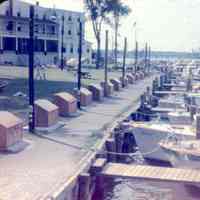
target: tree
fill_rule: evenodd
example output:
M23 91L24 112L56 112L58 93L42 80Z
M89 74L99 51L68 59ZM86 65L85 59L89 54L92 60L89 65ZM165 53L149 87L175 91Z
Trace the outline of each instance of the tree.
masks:
M107 1L105 0L85 0L85 5L88 12L90 16L92 23L94 33L97 43L97 52L96 63L96 67L97 69L100 68L101 49L101 35L102 25L105 20L106 22L106 13L107 7L106 5Z
M117 66L117 62L118 46L118 35L120 23L120 19L123 17L128 16L131 11L131 9L126 5L121 1L123 0L106 0L106 7L107 5L106 11L107 13L111 13L114 20L113 26L115 31L115 43L114 54L115 66Z
M0 0L0 4L6 1L7 0Z

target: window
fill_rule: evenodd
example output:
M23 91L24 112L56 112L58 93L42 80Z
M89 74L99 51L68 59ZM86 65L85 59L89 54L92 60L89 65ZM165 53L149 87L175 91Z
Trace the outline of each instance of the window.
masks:
M21 32L21 26L18 26L17 29L18 32Z
M54 34L55 34L55 26L52 25L51 28L51 33Z
M71 30L68 30L68 35L71 35L72 34Z
M10 37L4 37L3 40L3 50L11 51L15 51L16 49L16 38Z
M29 39L23 38L18 38L18 50L19 54L28 54L28 51L29 47L28 49L29 43Z
M17 12L17 16L20 17L21 15L21 13L19 12Z
M70 53L72 53L73 55L74 49L72 44L70 47Z
M62 50L62 52L65 53L66 51L66 49L63 45Z
M39 25L37 24L35 24L35 33L38 33L39 31Z
M6 10L5 15L8 16L9 16L9 10Z
M58 41L52 40L48 40L46 41L47 51L50 52L57 52L58 50Z
M17 31L20 32L22 31L22 28L23 24L19 22L17 25Z
M70 15L68 18L68 21L72 21L72 17Z
M13 22L11 21L9 21L6 27L7 30L9 31L13 31L14 26L13 28Z
M36 39L34 43L35 47L36 48L34 48L36 52L44 52L44 40L40 39Z
M48 25L48 33L54 35L55 35L56 31L55 25Z
M42 33L45 34L46 29L45 24L43 24L42 29Z
M79 18L78 16L77 21L80 22L80 17Z
M87 49L87 53L90 53L90 49Z
M80 34L80 30L78 28L77 33L78 37Z

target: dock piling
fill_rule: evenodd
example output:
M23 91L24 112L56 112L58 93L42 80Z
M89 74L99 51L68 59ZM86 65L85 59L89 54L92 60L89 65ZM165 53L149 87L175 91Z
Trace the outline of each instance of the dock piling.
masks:
M107 139L105 144L107 152L109 152L107 154L107 158L108 162L115 162L116 160L116 155L110 154L113 152L116 152L116 148L115 141L113 138L108 138L110 139ZM110 151L111 153L109 153Z
M79 191L78 200L91 200L90 195L90 186L91 178L89 173L82 173L79 177Z

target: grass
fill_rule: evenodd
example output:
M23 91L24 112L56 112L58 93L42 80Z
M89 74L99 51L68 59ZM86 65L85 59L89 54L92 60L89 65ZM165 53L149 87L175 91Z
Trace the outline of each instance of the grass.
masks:
M0 94L0 110L11 110L26 109L28 105L28 68L22 67L4 66L0 66L0 79L7 80L9 84ZM62 71L59 69L47 69L46 73L47 75L47 80L35 80L35 99L44 98L52 100L53 94L58 92L62 92L64 91L72 93L73 89L77 87L77 79L76 72ZM99 70L93 69L83 69L83 71L88 71L92 75L92 79L82 79L82 84L85 86L92 83L100 83L104 78L104 70L100 69ZM113 77L117 77L121 76L121 72L109 72L109 78ZM14 97L13 95L17 93L17 92L21 92L27 95L27 98L21 97Z

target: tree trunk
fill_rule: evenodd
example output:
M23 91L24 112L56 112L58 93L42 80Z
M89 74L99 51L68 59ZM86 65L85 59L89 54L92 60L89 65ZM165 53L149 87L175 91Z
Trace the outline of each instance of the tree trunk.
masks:
M96 69L99 69L100 67L101 51L101 41L99 36L97 39L97 51L96 64Z

